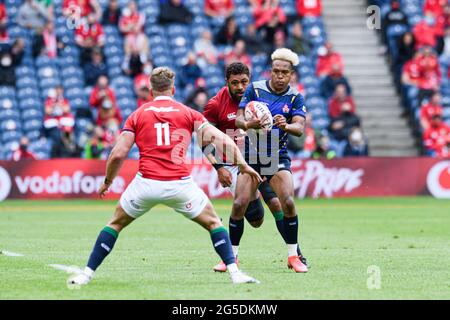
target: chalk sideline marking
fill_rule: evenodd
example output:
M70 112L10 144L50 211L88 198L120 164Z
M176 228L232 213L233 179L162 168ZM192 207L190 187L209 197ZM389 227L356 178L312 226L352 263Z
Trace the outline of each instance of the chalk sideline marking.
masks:
M3 255L13 257L20 257L24 256L24 254L12 252L8 251L0 250L0 255Z

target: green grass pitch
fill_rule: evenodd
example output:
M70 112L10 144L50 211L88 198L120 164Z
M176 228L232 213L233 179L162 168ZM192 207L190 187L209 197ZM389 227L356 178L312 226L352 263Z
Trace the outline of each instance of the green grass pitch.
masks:
M450 201L441 201L426 197L413 198L302 200L297 202L300 216L300 239L303 250L312 267L307 274L296 274L286 267L286 248L277 232L273 218L266 209L266 219L261 229L254 229L246 223L239 256L242 270L262 281L260 285L231 285L228 274L213 273L212 267L218 260L206 231L166 207L159 206L129 226L120 236L113 251L98 271L95 278L88 286L78 290L69 290L66 285L67 273L51 268L48 264L58 264L84 266L99 231L111 216L116 202L100 201L7 201L0 203L0 250L21 253L23 257L0 256L0 299L450 299ZM213 201L221 217L227 222L231 200ZM380 270L380 288L371 287L377 274L373 270Z

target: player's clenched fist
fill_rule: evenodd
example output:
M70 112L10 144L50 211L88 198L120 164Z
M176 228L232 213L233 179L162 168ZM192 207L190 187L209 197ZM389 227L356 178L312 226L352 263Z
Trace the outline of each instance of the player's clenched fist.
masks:
M287 125L287 121L285 117L279 114L278 114L274 116L274 125L281 129L281 130L285 131L288 124Z

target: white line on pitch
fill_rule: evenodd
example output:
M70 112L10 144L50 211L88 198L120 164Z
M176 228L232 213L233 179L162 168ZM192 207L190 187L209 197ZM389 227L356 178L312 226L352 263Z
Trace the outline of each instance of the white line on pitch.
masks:
M10 251L6 251L0 250L0 254L2 255L14 257L20 257L24 256L23 254L11 252Z
M66 273L73 274L77 274L82 273L82 270L77 266L70 266L58 264L50 264L48 266L58 270L65 271Z

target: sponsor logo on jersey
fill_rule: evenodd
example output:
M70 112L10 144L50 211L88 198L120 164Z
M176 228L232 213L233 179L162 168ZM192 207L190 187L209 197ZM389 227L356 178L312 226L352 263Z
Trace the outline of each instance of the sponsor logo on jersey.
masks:
M427 185L428 189L433 196L437 198L445 198L450 199L450 161L442 161L434 165L430 170L427 176Z
M4 168L0 167L0 201L2 201L7 198L11 190L12 183L11 185L11 179L8 173Z
M192 203L190 202L185 205L186 209L190 210L192 207Z
M180 111L179 109L175 109L173 106L165 107L159 107L151 106L143 110L146 112L146 111L163 112L175 112Z
M290 110L288 105L286 104L285 104L282 109L283 113L289 113Z
M230 120L235 120L236 118L236 114L234 111L233 113L229 113L227 116L227 119Z

